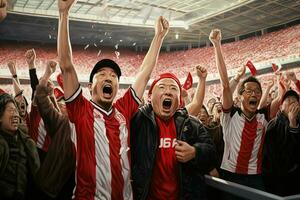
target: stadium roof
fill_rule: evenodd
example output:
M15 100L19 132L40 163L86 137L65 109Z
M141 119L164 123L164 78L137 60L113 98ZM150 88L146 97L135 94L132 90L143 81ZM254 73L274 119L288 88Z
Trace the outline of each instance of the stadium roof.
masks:
M154 21L158 16L162 15L170 21L171 29L163 44L182 45L195 45L205 44L212 28L221 28L224 39L231 38L300 19L300 0L78 0L77 4L71 9L71 34L72 42L79 44L111 45L132 46L149 46L154 33L153 28ZM24 40L44 42L55 42L57 31L57 0L10 0L9 14L6 20L0 24L0 39Z

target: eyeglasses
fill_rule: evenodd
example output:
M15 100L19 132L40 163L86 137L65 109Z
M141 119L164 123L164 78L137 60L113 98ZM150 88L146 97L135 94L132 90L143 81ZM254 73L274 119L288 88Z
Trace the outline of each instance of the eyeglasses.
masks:
M254 93L256 95L261 95L262 94L261 90L257 89L256 90L244 89L243 92L244 92L248 95L250 96L251 95Z

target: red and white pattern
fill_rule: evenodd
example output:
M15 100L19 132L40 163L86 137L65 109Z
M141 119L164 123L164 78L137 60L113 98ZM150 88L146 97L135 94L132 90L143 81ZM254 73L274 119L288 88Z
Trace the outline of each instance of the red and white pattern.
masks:
M38 107L33 105L32 104L30 113L26 115L26 122L29 130L29 134L32 139L36 142L37 147L47 153L49 145L51 141L51 139L47 132L43 121L38 111Z
M139 104L141 103L139 99L132 88L127 90L123 97L117 100L112 109L107 112L100 107L95 103L86 99L82 96L81 86L66 102L68 112L70 121L75 124L76 132L76 137L72 136L72 140L75 144L76 150L76 187L74 191L74 198L87 200L98 199L127 200L133 198L130 180L130 160L128 152L129 148L129 130L130 120L138 109Z
M235 173L242 174L261 174L262 154L262 146L264 141L265 133L268 122L268 109L266 108L259 110L255 116L251 120L247 119L239 108L233 108L228 112L224 111L221 118L221 123L223 130L223 135L225 144L224 149L224 153L221 168L228 171Z

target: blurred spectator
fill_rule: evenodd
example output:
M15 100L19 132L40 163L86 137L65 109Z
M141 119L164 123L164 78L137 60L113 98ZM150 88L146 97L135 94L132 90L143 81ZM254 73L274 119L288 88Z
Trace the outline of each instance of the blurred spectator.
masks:
M263 157L263 172L265 179L266 190L274 194L285 196L300 194L299 179L300 181L300 161L299 157L300 147L300 127L299 125L300 121L299 95L293 90L288 90L283 97L281 108L276 117L272 120L270 122L267 129L264 146Z

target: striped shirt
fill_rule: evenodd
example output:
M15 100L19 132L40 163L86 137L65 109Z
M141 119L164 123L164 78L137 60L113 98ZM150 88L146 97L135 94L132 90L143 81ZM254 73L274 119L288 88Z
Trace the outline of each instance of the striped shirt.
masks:
M257 111L256 115L254 115L252 119L248 119L243 113L240 108L234 107L228 111L224 111L221 117L221 124L223 129L224 147L224 151L223 158L221 166L222 169L229 171L233 173L244 174L260 174L262 169L262 151L265 134L268 121L269 108L264 108Z
M74 192L74 199L94 200L97 199L127 200L133 198L130 180L130 175L129 140L130 120L138 109L138 107L141 102L132 88L128 89L124 96L117 100L114 104L111 110L107 111L104 110L92 101L89 101L83 97L81 86L66 102L69 120L75 124L76 136L72 139L75 145L76 151L76 186Z

